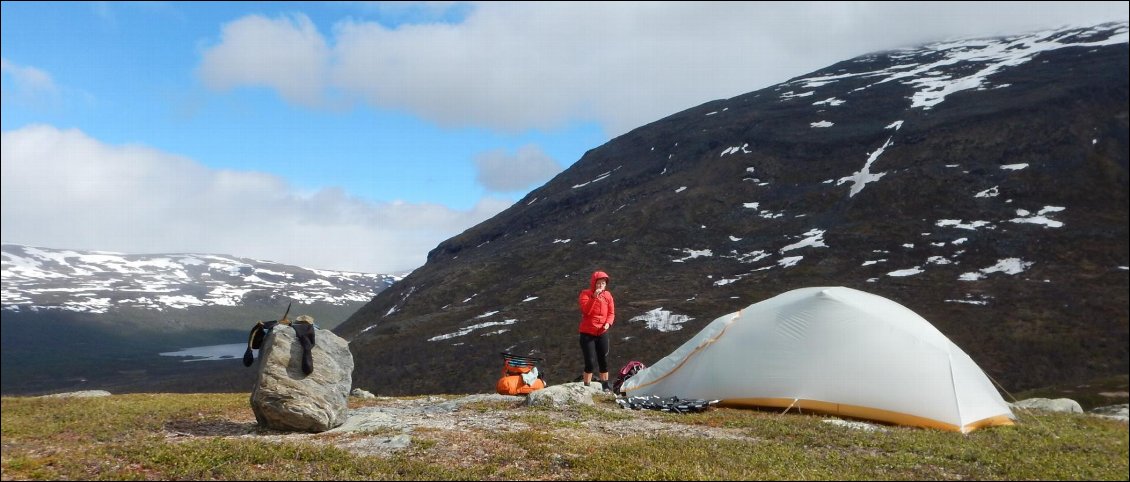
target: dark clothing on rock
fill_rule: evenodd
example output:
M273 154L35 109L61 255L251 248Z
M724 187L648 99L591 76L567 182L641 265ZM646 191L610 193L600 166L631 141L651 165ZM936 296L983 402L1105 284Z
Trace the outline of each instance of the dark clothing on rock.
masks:
M312 350L315 345L315 328L312 324L295 322L291 325L294 329L298 340L302 348L302 370L305 375L311 374L313 370Z

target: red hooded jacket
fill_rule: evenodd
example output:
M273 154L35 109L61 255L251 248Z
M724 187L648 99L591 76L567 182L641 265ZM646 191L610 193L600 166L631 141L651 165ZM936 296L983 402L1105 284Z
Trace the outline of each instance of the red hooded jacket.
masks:
M592 274L590 282L590 288L581 291L579 297L579 304L582 317L578 332L598 336L606 332L605 323L610 327L615 322L615 313L614 300L611 292L606 289L598 296L594 296L597 279L608 279L608 275L601 271L597 271Z

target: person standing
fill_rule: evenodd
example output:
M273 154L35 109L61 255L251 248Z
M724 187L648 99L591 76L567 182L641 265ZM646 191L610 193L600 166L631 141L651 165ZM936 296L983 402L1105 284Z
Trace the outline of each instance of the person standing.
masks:
M608 384L609 376L607 364L607 355L609 350L608 331L615 322L615 308L612 293L607 290L609 277L604 271L595 271L591 276L589 288L581 291L579 295L579 305L582 316L579 327L580 341L584 363L583 381L586 387L591 383L594 368L599 368L599 376L603 390L610 390Z

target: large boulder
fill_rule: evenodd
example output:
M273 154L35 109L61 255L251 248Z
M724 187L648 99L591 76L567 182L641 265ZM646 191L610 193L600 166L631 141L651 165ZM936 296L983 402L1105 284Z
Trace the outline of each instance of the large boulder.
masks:
M613 397L612 393L602 393L600 382L594 381L589 387L580 382L567 383L548 387L531 392L527 396L526 404L530 406L537 406L553 408L560 408L571 405L594 405L593 395L605 395L609 397Z
M348 417L347 400L352 383L353 359L346 341L328 330L315 330L316 343L312 350L313 372L306 376L302 370L303 350L292 327L278 324L268 335L260 352L258 374L250 399L251 406L259 424L272 429L292 431L321 432L340 426Z
M1022 400L1010 405L1015 408L1028 409L1033 409L1052 412L1085 413L1079 403L1071 399L1065 398L1051 399L1038 397Z
M1090 413L1097 416L1126 422L1130 419L1130 415L1128 415L1130 405L1123 403L1125 404L1114 405L1094 408Z

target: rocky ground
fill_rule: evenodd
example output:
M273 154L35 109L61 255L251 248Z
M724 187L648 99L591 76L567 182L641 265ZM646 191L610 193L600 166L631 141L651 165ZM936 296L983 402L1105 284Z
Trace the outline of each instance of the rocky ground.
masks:
M485 463L507 450L507 443L497 434L524 432L532 428L548 428L567 439L582 442L595 436L623 436L629 433L724 439L750 439L742 430L677 423L658 411L622 409L612 395L593 393L591 405L586 403L571 404L561 407L528 407L525 396L482 394L454 397L429 396L413 398L394 397L350 398L350 417L343 426L321 433L299 433L275 431L259 427L250 410L224 421L182 422L166 428L166 438L190 440L197 437L232 437L329 444L357 454L386 456L412 450L413 445L426 448L428 457L463 466ZM1077 403L1067 399L1030 399L1014 405L1014 410L1038 409L1081 412ZM1092 414L1127 421L1127 404L1093 409ZM831 418L827 421L863 430L886 430L883 426L859 422L846 422Z
M593 404L544 409L526 406L526 397L486 394L477 394L455 398L432 396L416 398L377 397L370 399L350 398L350 418L343 426L321 433L283 432L260 428L250 410L242 416L221 422L188 423L167 427L166 436L171 439L201 437L252 437L282 442L297 441L329 444L360 455L388 455L408 449L413 442L429 446L429 457L449 458L463 465L482 462L505 449L497 437L487 435L502 432L521 432L537 426L552 427L556 433L580 440L598 434L646 433L656 435L665 435L739 439L746 438L741 431L717 427L694 426L662 420L659 412L621 409L611 394L595 394Z

